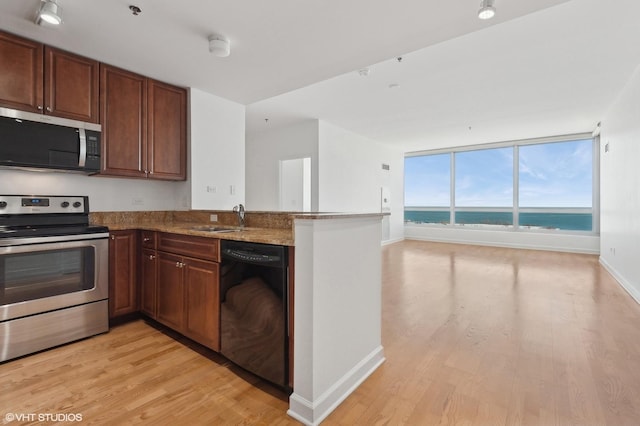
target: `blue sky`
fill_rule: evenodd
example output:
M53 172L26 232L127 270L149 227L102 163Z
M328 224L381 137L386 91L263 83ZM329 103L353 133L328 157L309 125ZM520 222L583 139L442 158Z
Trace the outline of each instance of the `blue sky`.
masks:
M520 207L544 207L548 206L561 207L592 207L592 163L593 153L591 140L534 145L520 147L519 165L520 173Z
M588 140L519 146L520 207L592 207L592 140ZM513 147L468 151L456 153L456 205L460 207L511 207L513 203ZM450 202L450 153L416 157L406 157L405 162L405 206L414 206L447 207Z

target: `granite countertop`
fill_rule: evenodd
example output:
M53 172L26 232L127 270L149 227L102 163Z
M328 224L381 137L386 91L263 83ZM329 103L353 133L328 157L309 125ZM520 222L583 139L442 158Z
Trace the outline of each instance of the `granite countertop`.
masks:
M298 219L303 220L342 219L372 217L381 217L389 213L344 213L330 212L316 213L278 212L248 212L246 216L246 226L242 228L237 225L237 217L235 213L228 211L156 211L146 212L99 212L90 214L90 224L107 226L111 230L123 230L134 229L172 233L221 239L262 243L289 246L294 246L294 221ZM231 228L238 231L230 232L214 232L196 229L204 226ZM217 222L211 222L211 216L216 216Z
M104 223L102 225L106 226L111 230L117 230L136 229L171 233L196 236L230 240L262 243L289 246L294 246L293 229L263 228L245 227L243 228L223 225L221 227L237 229L237 231L231 232L214 232L198 230L193 228L204 225L193 223L172 223L152 222L150 223L141 223L134 226L130 224ZM221 225L207 224L203 226L219 226Z

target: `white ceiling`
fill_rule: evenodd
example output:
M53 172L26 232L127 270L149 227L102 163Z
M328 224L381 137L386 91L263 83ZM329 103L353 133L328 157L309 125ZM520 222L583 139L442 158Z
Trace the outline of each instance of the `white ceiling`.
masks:
M479 21L476 16L480 0L281 0L261 1L213 0L58 0L64 11L64 24L58 28L36 26L32 19L40 0L1 0L0 5L0 28L14 33L175 84L197 88L249 106L246 113L249 134L304 118L319 118L379 141L393 143L408 150L591 130L640 61L640 26L635 22L640 13L638 0L609 0L606 4L600 0L496 0L497 16L491 21ZM217 58L209 54L207 36L218 32L230 38L233 52L228 58ZM134 17L127 7L133 3L142 8L142 14ZM355 71L368 66L372 72L364 78ZM392 59L402 55L402 62Z

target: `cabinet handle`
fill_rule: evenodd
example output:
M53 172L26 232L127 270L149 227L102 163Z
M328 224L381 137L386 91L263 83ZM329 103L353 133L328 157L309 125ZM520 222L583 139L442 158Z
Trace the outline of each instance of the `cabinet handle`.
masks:
M144 239L143 237L143 242L147 242L151 241L151 238L147 237L145 237Z
M115 240L115 236L113 235L110 236L111 240Z
M49 106L47 106L46 109L46 111L51 112L52 110L53 109Z
M180 262L176 262L176 266L175 264L176 267L180 267Z
M38 104L37 108L40 112L41 111L43 110L43 106L39 105Z
M149 260L153 260L155 259L155 255L149 255L148 258Z

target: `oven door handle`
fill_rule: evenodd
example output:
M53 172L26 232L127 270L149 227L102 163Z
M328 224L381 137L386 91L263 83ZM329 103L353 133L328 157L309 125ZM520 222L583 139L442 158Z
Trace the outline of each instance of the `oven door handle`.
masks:
M88 240L103 239L107 239L110 233L106 232L104 233L78 234L74 235L49 236L45 237L32 237L8 238L0 239L0 247L21 246L26 245L50 243Z

